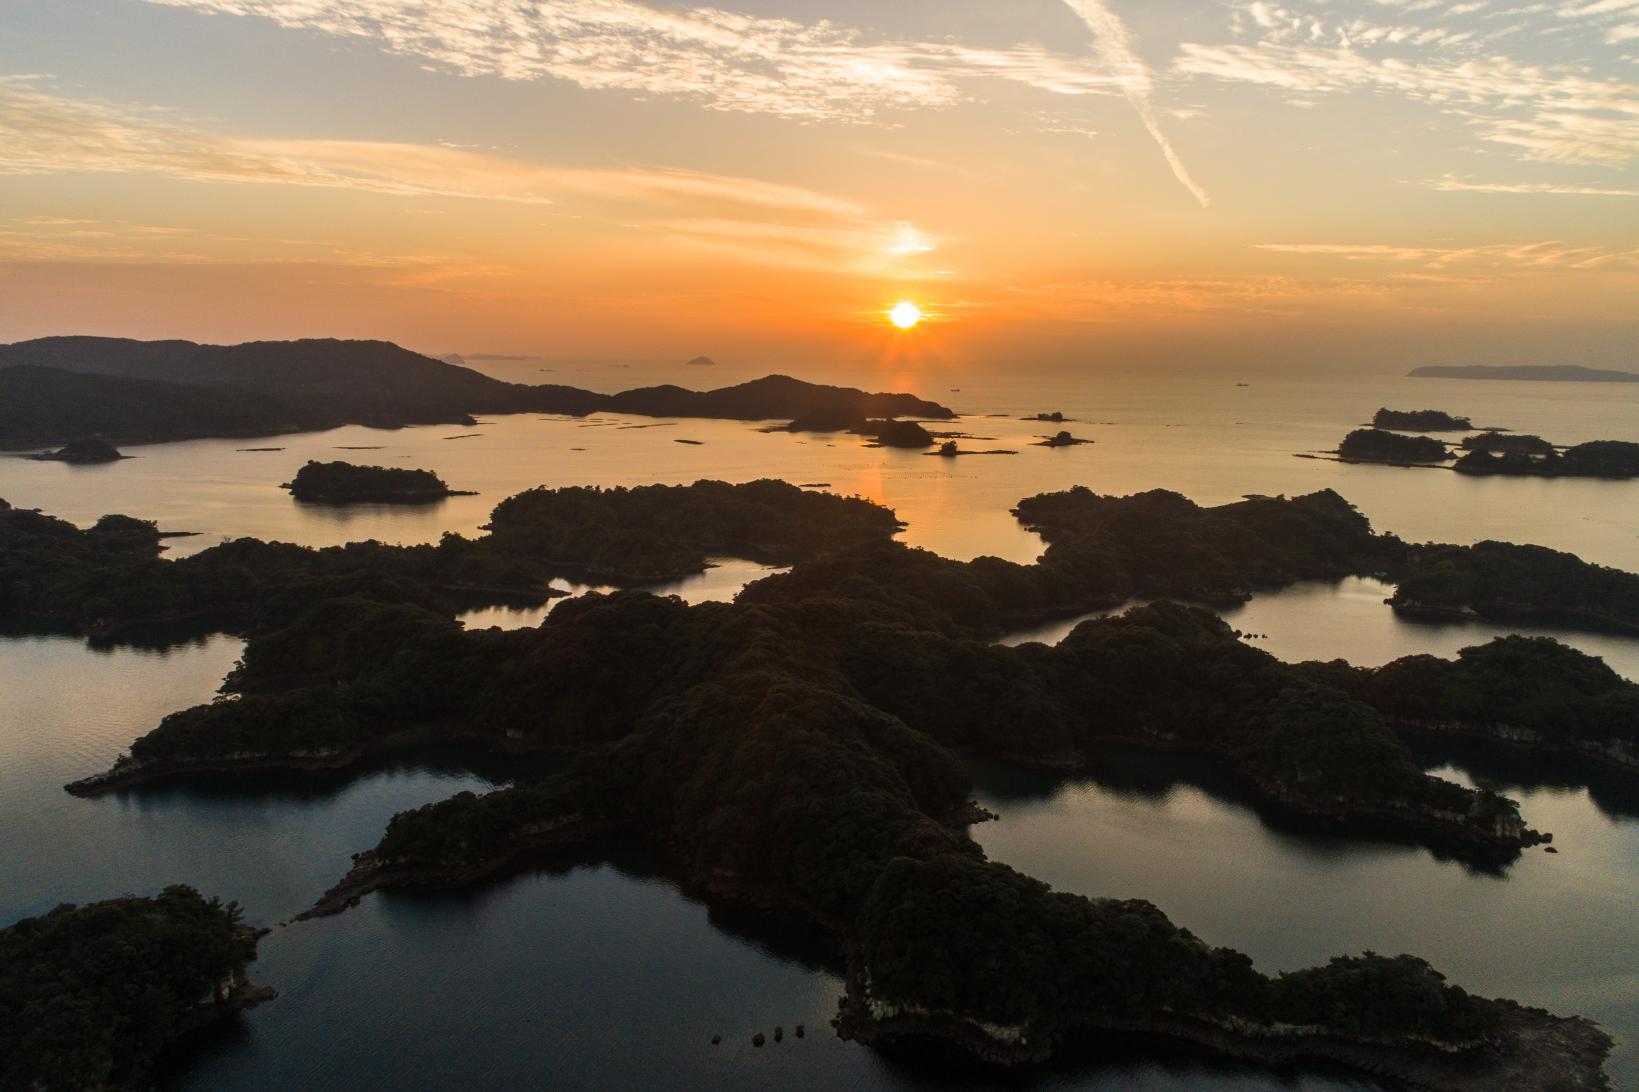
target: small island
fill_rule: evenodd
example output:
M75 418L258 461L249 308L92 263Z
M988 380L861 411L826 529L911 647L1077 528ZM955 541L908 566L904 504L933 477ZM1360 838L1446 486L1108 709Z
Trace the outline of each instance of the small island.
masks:
M476 495L469 491L451 490L439 476L430 470L357 465L341 461L326 462L308 461L298 472L293 480L282 485L297 501L327 504L380 503L391 504L428 504L448 497Z
M1452 457L1442 441L1426 436L1407 436L1379 429L1360 429L1350 432L1340 444L1336 454L1345 461L1385 463L1395 465L1425 465L1443 462Z
M124 897L82 906L64 905L42 916L24 919L0 931L0 1087L8 1089L122 1089L148 1087L147 1078L163 1051L188 1031L222 1020L275 995L273 990L250 985L245 975L261 933L244 925L238 904L205 898L192 888L173 885L154 898Z
M933 445L934 438L923 425L916 421L899 419L892 416L876 419L866 417L845 407L829 407L798 416L787 425L771 431L805 432L846 432L866 437L880 446L904 448L925 448Z
M1497 431L1487 431L1478 435L1462 438L1461 447L1466 451L1478 451L1488 453L1517 453L1534 456L1551 456L1557 451L1553 444L1536 435L1508 433Z
M1092 440L1073 436L1070 432L1062 430L1053 436L1045 438L1035 443L1034 446L1055 447L1067 447L1094 443Z
M1471 431L1474 427L1469 418L1456 416L1437 410L1400 411L1381 408L1374 415L1372 425L1379 429L1422 432L1437 431Z
M1061 410L1049 412L1039 413L1020 419L1026 421L1049 423L1064 423L1067 419Z
M92 465L113 462L127 458L112 445L98 439L83 439L69 442L58 450L36 454L31 457L37 461L56 461L80 465Z

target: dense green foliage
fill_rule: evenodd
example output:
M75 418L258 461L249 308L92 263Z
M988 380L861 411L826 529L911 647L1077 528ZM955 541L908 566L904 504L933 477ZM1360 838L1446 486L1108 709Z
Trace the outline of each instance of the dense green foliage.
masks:
M1431 463L1446 460L1452 457L1441 440L1424 436L1407 436L1375 428L1352 430L1339 445L1337 454L1347 460L1397 463Z
M218 983L239 977L255 955L254 938L241 925L238 904L203 898L191 888L173 885L154 898L125 897L79 907L68 905L0 930L0 1088L10 1092L98 1089L121 1086L141 1076L165 1046L197 1021L201 1006L213 1003Z
M1455 416L1442 411L1431 410L1398 411L1380 407L1374 415L1372 423L1377 429L1386 429L1421 432L1430 431L1465 431L1473 428L1470 418Z
M300 468L292 481L284 485L296 500L326 503L374 502L379 503L420 503L437 500L454 494L438 475L429 470L395 467L363 466L340 461L322 463L310 460Z

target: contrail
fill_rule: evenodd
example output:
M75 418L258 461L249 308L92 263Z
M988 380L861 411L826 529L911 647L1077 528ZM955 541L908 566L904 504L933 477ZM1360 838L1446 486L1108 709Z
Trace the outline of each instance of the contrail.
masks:
M1160 149L1177 180L1194 195L1202 207L1210 205L1210 196L1193 179L1161 127L1150 100L1151 81L1148 70L1134 48L1131 36L1125 25L1103 0L1062 0L1093 31L1095 48L1102 60L1113 70L1119 73L1124 93Z

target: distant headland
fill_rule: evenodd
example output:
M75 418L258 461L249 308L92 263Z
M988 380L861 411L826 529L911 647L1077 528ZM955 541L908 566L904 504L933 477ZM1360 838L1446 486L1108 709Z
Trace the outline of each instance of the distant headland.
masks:
M1639 373L1606 369L1594 369L1578 365L1525 365L1507 366L1464 365L1460 366L1426 366L1413 369L1408 375L1417 378L1443 378L1485 380L1519 380L1573 382L1639 382Z
M550 413L583 416L596 412L744 420L787 420L819 412L843 413L858 419L918 418L947 420L957 415L950 408L906 393L872 393L776 375L704 392L666 384L606 394L568 386L511 383L383 341L313 339L224 346L95 337L50 337L0 346L0 449L35 448L96 435L114 444L263 436L355 425L390 428L419 424L472 424L473 414Z

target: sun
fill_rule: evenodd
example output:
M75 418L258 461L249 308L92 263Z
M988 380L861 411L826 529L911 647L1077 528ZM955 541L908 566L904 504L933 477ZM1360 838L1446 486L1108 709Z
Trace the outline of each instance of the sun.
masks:
M918 324L924 317L921 309L914 303L908 300L901 300L893 305L886 313L889 320L897 327L902 330L909 330Z

